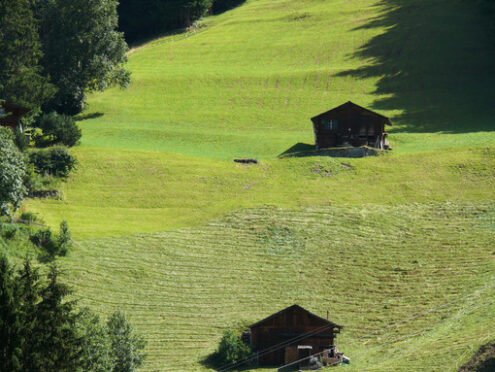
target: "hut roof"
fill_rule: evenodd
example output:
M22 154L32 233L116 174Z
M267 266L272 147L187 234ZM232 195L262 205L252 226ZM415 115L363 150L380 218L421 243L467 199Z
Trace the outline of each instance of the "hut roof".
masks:
M276 317L287 311L294 309L299 311L304 312L309 316L318 320L333 327L342 329L344 327L310 312L307 310L296 304L293 305L284 309L265 318L249 326L249 328L251 328L255 327Z
M11 103L5 102L0 102L0 107L4 108L7 114L8 113L12 110L19 110L19 112L21 116L26 114L32 110L23 106Z
M322 116L325 116L333 112L339 111L347 109L351 109L367 113L380 118L384 120L386 124L391 126L392 125L391 120L387 117L385 116L368 109L358 105L350 101L347 102L341 105L330 110L320 114L310 119L314 121Z

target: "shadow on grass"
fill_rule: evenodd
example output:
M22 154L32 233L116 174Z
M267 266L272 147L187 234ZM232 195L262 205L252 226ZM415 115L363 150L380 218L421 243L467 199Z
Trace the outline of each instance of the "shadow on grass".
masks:
M74 118L75 121L82 121L97 118L104 116L104 114L99 112L94 112L96 113L91 113L78 115L75 117Z
M223 370L234 371L238 371L255 370L259 368L257 368L251 365L245 364L241 365L237 365L232 363L224 363L220 361L216 352L214 352L203 359L200 363L205 367L209 369L212 369L216 371ZM232 369L226 369L231 365ZM253 356L253 358L254 359L257 357Z
M495 129L495 44L489 32L489 20L483 14L477 2L457 0L383 0L376 5L383 9L381 16L358 28L385 29L384 33L375 36L351 57L374 61L357 69L340 72L338 76L352 76L356 78L378 78L375 94L383 97L376 100L370 108L377 110L401 110L402 113L392 118L396 126L391 130L395 132L439 132L462 133L480 131L491 131Z
M314 151L316 146L304 143L297 143L277 156L279 157L283 157L289 155L298 153Z

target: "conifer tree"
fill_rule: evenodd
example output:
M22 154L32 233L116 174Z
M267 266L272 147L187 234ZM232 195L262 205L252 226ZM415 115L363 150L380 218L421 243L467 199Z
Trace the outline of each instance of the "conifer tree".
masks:
M0 55L0 97L8 101L25 106L33 110L27 116L33 118L39 113L41 105L54 95L55 89L49 82L48 77L44 76L39 61L42 56L41 49L36 21L31 10L29 0L0 0L0 44L2 48Z
M13 271L5 257L0 256L0 372L13 372L22 370L22 351L21 353L22 341L20 331L22 324L18 293L19 293L16 283L13 279Z

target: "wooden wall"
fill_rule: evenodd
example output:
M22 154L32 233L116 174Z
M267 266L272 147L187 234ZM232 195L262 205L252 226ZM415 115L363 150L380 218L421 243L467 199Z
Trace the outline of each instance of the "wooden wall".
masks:
M385 131L385 122L383 118L376 116L371 113L361 111L350 107L346 107L341 110L333 111L319 116L313 119L317 148L324 148L335 147L347 142L353 146L374 145L378 136L382 136ZM324 120L333 120L338 122L338 129L325 129Z
M303 310L289 308L287 311L281 313L274 317L251 328L252 343L256 350L261 351L275 345L286 342L300 335L305 335L316 331L318 333L309 337L305 336L299 340L260 356L258 361L259 365L285 365L287 360L297 360L298 352L297 346L311 346L310 355L318 353L333 345L336 331L332 325L322 319L313 316Z

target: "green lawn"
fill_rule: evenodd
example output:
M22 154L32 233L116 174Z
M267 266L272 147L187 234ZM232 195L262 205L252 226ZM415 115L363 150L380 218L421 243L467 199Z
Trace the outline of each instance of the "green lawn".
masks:
M149 341L146 370L193 370L202 368L200 361L214 350L224 327L248 325L295 302L323 316L330 310L331 319L345 327L338 339L339 348L352 358L351 371L362 371L364 367L377 371L415 371L420 370L453 371L465 362L481 343L492 337L495 320L495 206L494 202L458 203L445 202L419 204L311 207L295 211L276 207L244 210L195 228L185 228L162 233L142 234L124 238L96 238L80 241L72 255L62 260L69 282L76 286L81 303L105 314L123 308ZM364 338L360 337L440 306L437 310Z
M60 260L82 303L105 314L122 307L149 341L147 371L204 369L199 361L215 348L224 327L245 325L295 302L322 315L328 308L334 320L346 326L338 345L353 359L349 370L404 371L418 370L455 371L482 343L493 337L495 258L494 254L495 134L494 48L483 25L486 20L474 5L466 1L385 0L248 0L244 5L221 15L207 18L198 32L159 38L130 53L131 87L90 95L88 109L79 117L84 136L82 145L73 150L80 161L78 170L62 187L60 200L30 200L25 205L54 227L66 218L78 243L70 257ZM282 159L277 157L295 145L314 143L310 117L350 100L391 117L394 125L388 129L394 150L383 156L363 159L299 158ZM446 303L441 309L365 338L359 336ZM235 157L256 157L261 164L246 167L232 162Z

